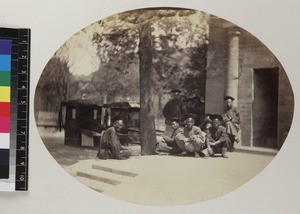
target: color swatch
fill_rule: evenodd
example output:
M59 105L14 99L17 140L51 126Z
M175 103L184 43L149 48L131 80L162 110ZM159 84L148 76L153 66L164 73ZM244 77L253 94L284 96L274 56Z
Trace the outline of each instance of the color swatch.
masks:
M9 151L10 145L10 113L11 105L10 107L11 93L11 87L10 89L11 81L11 56L12 40L0 40L0 179L9 179L9 155L10 149Z
M6 28L0 28L0 191L27 191L28 187L28 155L29 107L29 97L30 63L30 29Z

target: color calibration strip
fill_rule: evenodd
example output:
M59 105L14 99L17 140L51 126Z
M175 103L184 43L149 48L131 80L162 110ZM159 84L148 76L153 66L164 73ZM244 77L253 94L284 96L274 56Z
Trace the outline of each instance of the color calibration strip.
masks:
M11 54L12 40L0 40L0 179L9 179L9 171L10 135L10 111L11 107L10 103L11 99L10 93L11 89L10 87L11 83Z
M5 111L8 117L4 117L3 123L0 119L1 128L3 124L9 124L7 135L0 138L0 147L3 140L8 138L8 148L6 148L9 152L5 154L0 154L0 159L8 157L9 163L9 177L7 180L7 171L0 169L0 173L3 173L3 177L0 177L0 190L12 191L16 190L23 191L27 190L28 184L28 142L29 120L29 87L30 37L30 29L22 29L0 28L0 41L2 41L0 49L5 50L6 45L11 47L11 52L1 59L6 60L5 63L0 63L3 67L3 71L9 70L7 77L7 73L0 74L0 102L6 103L0 107L1 116ZM10 60L9 65L6 63ZM5 109L9 109L6 112Z

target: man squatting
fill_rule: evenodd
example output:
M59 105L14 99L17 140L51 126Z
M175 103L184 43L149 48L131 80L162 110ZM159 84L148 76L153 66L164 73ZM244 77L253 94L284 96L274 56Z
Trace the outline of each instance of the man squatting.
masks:
M240 117L238 109L232 105L234 99L230 96L225 96L224 99L226 105L226 109L223 116L216 114L206 114L203 123L200 125L201 129L194 125L196 115L188 114L188 112L184 112L184 108L182 107L182 103L179 97L181 91L177 89L173 89L171 92L171 100L167 102L163 110L163 114L165 117L166 130L162 140L157 145L156 149L157 153L164 152L181 155L194 154L195 157L207 157L202 151L207 148L208 155L213 156L216 154L221 154L223 158L228 158L226 153L229 146L230 151L234 151L234 142L238 142L238 134L240 123ZM181 121L183 121L183 127L181 127ZM182 120L184 116L186 117Z
M100 159L126 159L130 157L131 155L131 151L126 147L121 145L120 139L118 135L119 132L124 128L124 124L123 120L120 119L115 121L111 127L104 131L103 135L102 135L100 140L100 144L97 156Z

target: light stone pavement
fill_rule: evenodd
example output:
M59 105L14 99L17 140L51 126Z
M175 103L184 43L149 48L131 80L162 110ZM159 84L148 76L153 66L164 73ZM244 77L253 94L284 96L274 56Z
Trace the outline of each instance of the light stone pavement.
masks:
M228 193L234 190L247 182L254 177L270 163L275 156L257 154L239 153L241 152L228 153L229 158L225 159L221 157L207 158L181 157L165 155L141 156L134 156L127 160L100 160L96 158L97 148L93 149L65 146L63 144L62 134L55 131L48 135L43 129L41 132L42 138L46 146L55 159L59 162L66 171L72 175L79 181L95 190L111 197L133 203L153 205L177 205L197 203L206 200L212 199Z

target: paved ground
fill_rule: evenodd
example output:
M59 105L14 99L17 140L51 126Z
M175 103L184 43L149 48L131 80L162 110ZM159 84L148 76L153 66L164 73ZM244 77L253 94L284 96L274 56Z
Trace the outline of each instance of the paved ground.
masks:
M229 159L224 159L220 157L204 159L198 159L191 157L161 156L134 156L127 160L101 160L94 158L97 152L97 148L82 148L66 146L63 145L63 134L49 129L48 130L40 129L43 140L47 148L57 161L64 167L66 171L73 175L76 179L95 190L118 199L124 200L132 203L158 205L167 205L190 204L218 197L230 192L244 184L259 173L275 156L243 153L238 152L229 153ZM133 149L137 152L139 148L135 146Z
M69 166L73 164L77 163L82 160L93 159L95 159L97 154L98 148L89 146L80 147L72 146L68 146L64 145L64 131L59 132L53 128L38 128L39 132L46 147L51 154L58 163L64 167L65 166ZM130 147L133 151L133 155L138 155L140 152L140 146L136 145L130 145Z

